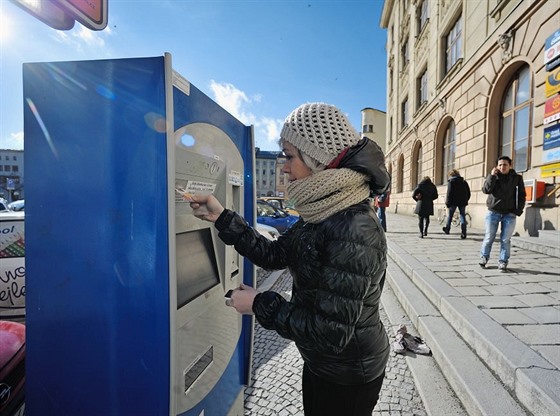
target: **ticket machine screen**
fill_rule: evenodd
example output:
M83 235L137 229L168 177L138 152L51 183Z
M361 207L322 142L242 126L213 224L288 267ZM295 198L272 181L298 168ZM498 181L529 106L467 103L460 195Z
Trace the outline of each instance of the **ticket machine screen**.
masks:
M177 309L182 307L192 300L220 282L210 228L206 228L193 231L180 233L176 234L176 254L177 276Z

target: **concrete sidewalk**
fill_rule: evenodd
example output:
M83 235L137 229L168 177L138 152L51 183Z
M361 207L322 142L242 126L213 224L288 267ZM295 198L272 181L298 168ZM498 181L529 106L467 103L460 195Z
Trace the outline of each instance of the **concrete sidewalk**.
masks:
M508 273L500 273L497 268L499 241L493 247L489 263L484 270L478 264L480 248L484 234L484 230L468 229L468 239L460 240L460 228L453 226L450 235L445 235L434 215L426 238L419 238L417 217L387 212L389 265L387 281L409 318L432 350L434 358L468 413L472 415L560 415L560 259L553 254L558 252L557 242L552 242L552 249L539 250L538 240L514 239Z

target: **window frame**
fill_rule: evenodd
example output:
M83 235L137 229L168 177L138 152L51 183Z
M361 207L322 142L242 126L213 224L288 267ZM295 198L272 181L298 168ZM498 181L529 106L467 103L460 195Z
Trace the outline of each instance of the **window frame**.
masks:
M463 57L463 37L462 14L460 14L454 21L449 30L443 35L444 49L444 75L447 75L452 69Z
M503 91L500 102L499 113L499 131L497 144L499 156L509 156L513 161L513 167L516 172L524 172L530 169L531 159L532 130L533 128L532 122L534 107L534 95L533 88L534 78L529 65L525 64L514 72ZM527 99L521 102L517 102L517 97L519 90L519 80L522 72L526 72L528 77L528 84L527 89L528 95ZM517 125L518 115L527 108L528 113L526 119L528 124L524 127L526 130L526 136L516 140L518 126ZM524 161L524 166L520 166L518 154L516 151L516 142L526 140L526 155ZM504 120L510 116L509 151L506 152L504 145ZM511 91L512 106L505 111L504 106L510 90Z
M442 147L442 151L441 174L442 182L445 183L445 178L447 178L447 172L455 167L456 153L456 141L457 143L456 125L453 119L449 121L446 127L441 145Z

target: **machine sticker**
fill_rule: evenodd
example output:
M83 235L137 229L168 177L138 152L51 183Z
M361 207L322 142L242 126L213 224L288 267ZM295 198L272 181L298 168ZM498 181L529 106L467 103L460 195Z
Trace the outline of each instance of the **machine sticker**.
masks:
M216 189L216 184L198 181L189 180L185 181L176 181L175 186L175 202L192 202L192 196L197 194L201 194L206 195L214 193L215 187Z
M4 319L8 316L16 316L25 314L25 252L24 221L15 220L11 221L0 222L0 234L2 238L0 241L0 319Z
M233 185L238 186L243 186L243 177L241 173L233 170L229 172L228 178L228 182Z

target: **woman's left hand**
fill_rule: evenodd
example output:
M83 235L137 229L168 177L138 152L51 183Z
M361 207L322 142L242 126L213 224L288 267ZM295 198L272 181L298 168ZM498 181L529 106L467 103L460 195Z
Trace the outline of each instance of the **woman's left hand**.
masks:
M241 286L233 291L230 298L226 301L226 305L234 308L238 312L242 314L253 314L252 308L254 299L259 292L250 286L245 285L241 283Z

